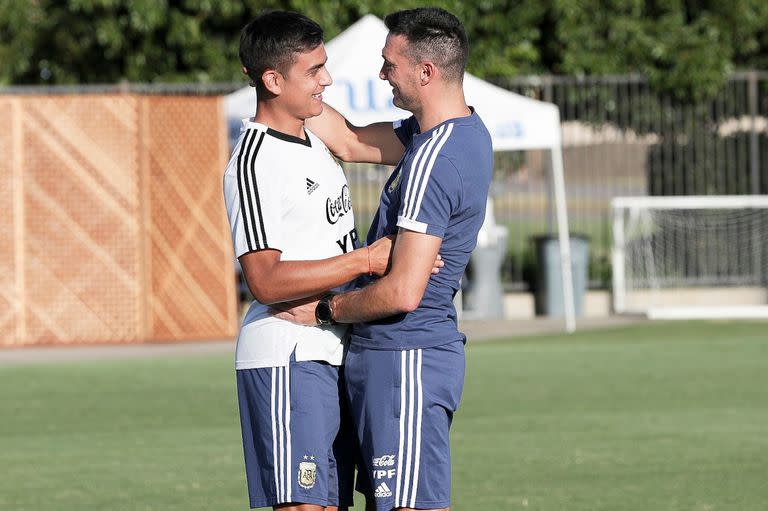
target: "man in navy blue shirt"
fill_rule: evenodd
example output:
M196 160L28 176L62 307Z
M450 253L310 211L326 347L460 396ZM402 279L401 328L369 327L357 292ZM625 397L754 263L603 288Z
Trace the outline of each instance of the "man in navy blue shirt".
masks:
M448 509L450 502L449 428L463 389L465 336L458 331L453 300L483 221L493 163L491 137L477 113L465 103L463 80L469 45L463 26L455 16L439 8L421 8L396 12L384 18L389 31L383 51L380 77L392 86L394 105L414 113L408 120L357 127L351 125L337 112L326 105L322 115L306 122L341 160L397 165L382 191L380 205L367 236L369 243L389 234L397 234L388 275L372 279L358 290L324 296L310 313L310 307L288 309L279 316L306 324L353 323L345 371L348 395L368 477L367 499L380 511L396 509ZM431 272L439 252L445 265L436 276Z

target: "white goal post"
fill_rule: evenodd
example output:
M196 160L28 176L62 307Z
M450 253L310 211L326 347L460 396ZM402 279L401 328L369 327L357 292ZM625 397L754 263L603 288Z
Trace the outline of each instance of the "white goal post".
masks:
M740 195L736 196L665 196L617 197L612 200L613 228L612 270L614 312L621 314L642 314L654 319L741 318L768 318L768 195Z

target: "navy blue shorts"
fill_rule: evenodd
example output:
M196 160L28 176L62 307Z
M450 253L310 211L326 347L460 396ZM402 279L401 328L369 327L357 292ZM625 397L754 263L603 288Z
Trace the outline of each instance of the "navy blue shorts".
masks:
M237 384L247 481L251 508L268 507L286 503L303 503L324 506L351 506L354 482L354 470L357 448L346 402L343 396L343 378L339 368L323 362L310 361L294 362L293 356L289 366L281 367L237 370Z
M449 507L451 478L449 430L462 393L465 368L464 342L459 341L438 347L400 351L372 350L352 345L347 355L344 371L351 412L360 443L363 467L367 470L367 480L357 485L369 501L374 500L378 511L387 511L399 507L431 509Z

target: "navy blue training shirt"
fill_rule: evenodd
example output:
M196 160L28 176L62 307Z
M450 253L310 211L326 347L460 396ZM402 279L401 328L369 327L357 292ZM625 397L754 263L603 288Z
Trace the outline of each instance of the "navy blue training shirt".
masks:
M460 281L476 243L478 232L484 220L487 195L492 175L493 161L491 137L481 119L474 111L468 116L448 120L422 134L415 117L395 122L395 132L406 148L404 155L388 180L381 194L380 204L369 231L367 239L369 244L385 235L396 234L398 227L443 238L439 252L446 264L437 275L431 275L421 302L416 310L375 321L353 325L351 343L373 349L396 350L434 347L466 338L458 330L453 298L460 286Z

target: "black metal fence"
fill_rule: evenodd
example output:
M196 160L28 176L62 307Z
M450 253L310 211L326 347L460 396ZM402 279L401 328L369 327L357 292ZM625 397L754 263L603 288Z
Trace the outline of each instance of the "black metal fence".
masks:
M571 232L586 234L590 239L589 279L591 288L610 286L610 199L615 196L658 195L720 195L768 193L768 72L734 73L714 100L705 104L684 104L655 93L646 78L636 75L600 77L533 77L497 80L497 84L511 91L556 104L560 108L567 200ZM508 287L529 288L531 284L532 254L531 235L549 232L554 224L547 185L547 156L536 151L523 154L498 155L493 193L497 220L509 226L509 249L503 277Z
M590 240L589 286L609 287L611 279L610 256L610 199L617 196L745 194L768 193L768 72L746 72L732 75L723 89L711 103L694 105L680 103L654 92L646 78L638 75L594 77L548 76L493 80L496 84L517 93L556 104L560 108L567 202L571 232L586 235ZM524 153L497 153L494 181L491 191L496 220L509 228L508 251L503 270L504 284L509 289L530 289L533 285L534 261L532 237L555 231L553 205L548 184L549 158L546 151L529 151ZM361 206L358 216L363 231L387 173L370 166L356 168L349 175L357 190L356 203Z

